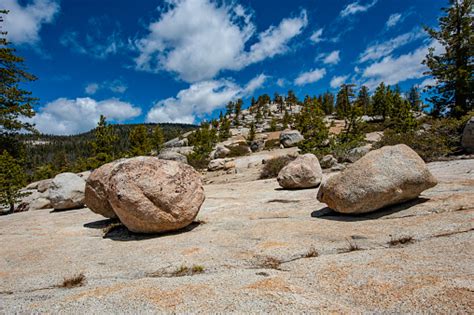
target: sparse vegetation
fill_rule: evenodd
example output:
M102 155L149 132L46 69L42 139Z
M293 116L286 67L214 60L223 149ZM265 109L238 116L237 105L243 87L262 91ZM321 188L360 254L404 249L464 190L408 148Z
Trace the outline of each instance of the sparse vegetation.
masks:
M245 143L239 143L236 145L228 147L230 151L228 155L228 157L235 157L244 156L249 154L249 146Z
M313 247L312 246L304 256L304 258L309 258L318 257L319 255L319 254L315 248Z
M295 159L296 158L291 156L285 155L287 156L282 156L267 160L265 163L263 168L260 174L260 179L266 179L273 178L277 177L282 168Z
M63 282L57 287L69 289L82 286L85 284L86 278L84 274L83 273L79 273L81 274L78 274L68 278L64 278Z
M347 252L351 252L361 250L361 249L357 243L353 239L349 238L346 239L346 240L348 244L347 251Z
M103 235L105 237L107 237L107 235L115 230L116 230L125 226L120 222L113 222L102 229Z
M282 263L282 261L274 257L266 256L261 258L257 265L260 268L270 269L274 269L279 270Z
M407 244L412 243L415 241L413 237L411 236L405 236L395 237L391 236L391 239L388 244L389 244L389 246L393 247Z

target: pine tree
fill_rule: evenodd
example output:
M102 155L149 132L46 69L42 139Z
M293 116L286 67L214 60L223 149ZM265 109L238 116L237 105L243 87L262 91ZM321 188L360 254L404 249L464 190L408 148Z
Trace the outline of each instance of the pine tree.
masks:
M251 141L255 140L256 131L255 127L255 123L253 121L251 124L249 133L247 139L249 141Z
M156 149L157 154L159 154L162 149L165 142L165 139L164 134L162 129L158 124L153 130L151 142L152 142L152 146L155 151Z
M143 125L138 125L132 129L129 136L130 146L129 154L132 156L141 156L148 155L152 148L152 144L149 137L147 128Z
M435 85L427 87L432 92L432 97L428 99L434 106L434 113L438 115L446 113L453 117L460 117L472 110L473 106L474 80L473 76L474 60L473 56L474 52L474 29L473 0L450 0L450 7L443 8L445 15L439 19L439 30L427 27L425 29L433 39L437 40L444 48L442 54L435 54L434 48L430 48L429 52L424 62L430 69L426 74L431 75L436 79Z
M0 58L0 132L3 136L17 132L23 129L29 131L35 132L33 125L25 121L24 118L30 118L34 116L33 106L37 103L37 98L31 97L32 93L21 88L20 86L27 82L34 81L37 79L35 76L25 71L23 66L24 58L15 55L16 50L10 47L10 43L6 39L7 32L0 30ZM5 10L0 10L0 23L3 23L3 16L9 12Z
M421 111L423 108L421 99L419 91L417 87L416 86L412 86L406 96L408 101L410 104L412 110L415 111Z
M364 114L366 115L370 113L372 111L371 106L371 101L369 93L369 89L365 86L362 86L358 94L356 102L357 102L358 106L362 108Z
M327 91L327 92L323 94L322 101L322 108L326 115L331 115L334 111L334 96L331 92Z
M390 92L390 88L388 87L386 88L384 83L382 82L376 89L372 99L373 101L373 115L383 116L382 117L383 121L385 121L388 117L390 113L391 109L389 97Z
M206 167L209 161L209 156L218 140L217 134L215 129L210 127L209 123L205 122L201 122L201 127L188 137L190 144L194 147L192 153L188 155L188 161L194 168L201 169ZM230 121L227 120L229 125L230 127Z
M92 150L92 154L91 161L94 165L90 166L94 168L114 160L117 153L115 149L115 146L118 140L118 137L114 130L112 126L107 123L105 116L101 115L97 126L94 130L94 139L90 143Z
M404 133L414 131L418 124L414 116L412 111L412 107L409 101L400 99L398 106L394 107L393 119L393 128L396 132L400 133Z
M351 100L354 96L353 87L355 86L351 84L350 85L344 84L342 85L341 85L340 89L337 95L336 104L336 110L337 118L340 119L344 119L348 113L351 107Z
M15 158L10 155L7 150L3 150L2 154L0 156L0 204L9 207L9 212L13 212L15 203L22 197L26 195L19 190L26 184L26 175L22 167Z
M225 116L222 122L219 127L219 133L218 137L220 141L224 141L228 139L231 135L230 130L230 120L226 117Z
M295 117L295 128L303 135L304 139L298 146L303 153L313 153L318 155L320 149L326 146L329 135L329 130L324 121L324 113L321 107L321 105L315 97L310 101L308 100L301 112Z

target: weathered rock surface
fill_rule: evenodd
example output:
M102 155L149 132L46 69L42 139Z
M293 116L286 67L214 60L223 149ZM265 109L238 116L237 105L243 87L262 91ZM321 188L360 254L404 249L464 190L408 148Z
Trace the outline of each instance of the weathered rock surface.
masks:
M326 205L314 199L315 190L280 190L276 180L254 180L206 185L206 200L196 219L206 224L192 224L187 232L153 236L132 234L122 227L111 232L104 238L102 229L111 223L88 209L48 213L40 211L26 212L0 217L1 244L12 244L16 246L0 246L0 313L12 314L75 313L101 314L170 313L361 313L474 314L474 262L474 201L474 160L428 163L429 169L440 182L437 186L422 193L423 203L418 201L361 216L343 215L324 210ZM58 287L64 280L82 272L87 279L83 286L67 289ZM184 265L190 268L194 265L204 267L204 273L178 277L172 274ZM348 240L360 249L351 251ZM263 155L271 152L258 153L260 164ZM241 159L247 161L254 157L248 156ZM407 241L397 244L405 236Z
M408 201L416 198L425 190L433 187L438 183L417 153L407 146L402 144L394 146L387 146L369 153L339 174L327 180L321 187L318 193L318 200L325 203L331 208L342 213L365 213L377 210L384 207Z
M177 152L166 151L161 153L158 156L159 159L165 160L169 160L183 163L188 164L187 157Z
M305 154L298 157L293 161L291 162L280 171L278 175L277 180L281 187L288 189L300 189L317 187L321 183L322 177L322 169L316 156L312 154Z
M337 159L335 158L331 155L325 155L320 162L321 167L325 169L330 168L334 166L338 163Z
M263 139L256 139L250 143L250 147L253 153L254 152L259 152L263 150L265 146L265 140Z
M365 155L370 152L372 146L370 145L364 145L366 146L357 147L350 150L349 151L344 159L344 162L348 162L353 163L360 159L361 158Z
M295 146L300 142L304 140L304 138L299 131L295 130L286 130L281 132L280 137L280 141L282 145L286 148Z
M49 199L53 208L57 210L64 210L71 209L80 208L84 206L84 197L85 183L84 179L73 173L61 173L56 176L52 181L48 190L49 195Z
M462 145L465 150L470 153L474 153L474 117L471 117L469 121L467 123L463 131L462 140Z
M188 146L188 139L186 138L182 139L178 138L175 138L164 143L164 147L167 148L185 147Z
M19 207L22 211L37 210L47 209L48 208L52 208L51 201L49 200L49 196L48 192L40 192L36 190L25 190L26 195L21 199Z
M218 145L215 150L213 154L213 157L214 159L223 158L227 157L231 151L229 149L222 145Z
M40 192L46 192L49 188L52 182L52 179L46 179L38 182L37 190Z
M109 184L109 180L113 167L119 162L124 160L122 159L104 165L93 171L89 177L86 182L85 191L85 203L89 209L96 213L108 218L113 218L117 217L108 199L107 194L107 188Z
M200 174L195 171L191 166L173 161L160 160L154 157L136 157L117 163L112 169L107 188L107 197L114 211L124 225L131 231L141 233L157 233L181 229L189 225L195 218L205 198Z
M227 163L234 161L231 159L227 159L222 158L218 159L215 159L210 161L208 166L208 170L211 171L216 171L226 169L232 168L228 166L226 168L226 164L230 165L230 164ZM235 163L231 165L235 165Z

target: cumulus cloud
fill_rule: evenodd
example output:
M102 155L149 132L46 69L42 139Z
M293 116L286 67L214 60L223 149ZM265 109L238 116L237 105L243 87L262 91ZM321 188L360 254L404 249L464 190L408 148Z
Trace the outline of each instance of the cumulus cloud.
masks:
M246 50L246 44L255 35L256 27L252 21L252 15L243 7L234 3L220 5L210 0L187 0L177 1L167 0L169 10L164 10L158 20L148 26L149 34L135 42L140 55L135 59L136 69L153 72L164 71L176 73L182 81L193 82L212 79L222 70L239 70L249 65L284 53L289 49L288 44L291 39L300 34L307 24L306 11L302 11L299 16L283 19L278 26L272 26L257 36L257 41Z
M39 33L43 25L52 22L60 9L58 2L54 0L39 0L29 1L26 5L22 6L18 0L2 0L1 8L11 11L6 16L4 22L4 28L1 30L8 32L8 40L16 44L29 44L33 45L38 43L39 39Z
M422 61L428 53L428 47L434 47L436 52L441 50L442 48L438 42L434 41L428 45L420 47L414 51L407 54L404 54L397 57L391 56L387 56L380 61L372 64L363 71L362 77L367 80L365 84L367 86L371 89L378 85L380 82L384 82L389 85L393 85L410 79L419 79L425 77L423 73L427 70L426 66L422 64Z
M340 53L339 49L328 54L323 60L324 63L326 64L330 64L335 65L339 63L340 59Z
M226 104L230 101L253 94L254 91L262 86L268 77L263 74L261 74L248 82L245 86L241 86L232 81L226 79L202 81L197 83L192 84L189 88L182 90L176 96L157 102L148 113L146 119L147 122L163 122L186 123L196 123L198 118L210 113Z
M346 82L346 81L349 77L349 75L345 75L341 76L335 76L331 79L330 84L331 88L337 88L341 86L342 84Z
M76 53L90 56L97 59L104 59L110 56L115 55L123 51L127 51L129 47L122 38L122 34L118 22L117 22L105 17L100 18L90 18L87 22L87 32L67 31L63 33L60 39L60 44ZM108 29L110 28L114 30L108 33L103 32L104 29Z
M307 84L316 82L323 78L326 74L326 70L322 68L323 69L316 69L306 72L302 73L295 79L294 83L299 86L305 85Z
M364 5L360 4L360 0L349 4L340 12L340 17L345 17L359 13L365 12L375 5L378 1L379 0L372 0L374 1L368 3Z
M310 40L314 43L318 43L322 41L323 41L322 35L323 33L323 28L321 28L312 33Z
M360 54L359 59L359 63L370 61L375 61L380 59L389 55L397 49L414 41L425 37L425 34L419 29L415 29L410 32L403 34L384 42L374 44L366 48L364 52Z
M390 15L390 16L386 23L386 27L389 28L393 27L400 22L402 18L402 14L398 13L397 13Z
M101 83L97 83L95 82L87 84L85 88L85 93L89 95L93 95L99 91L100 90L108 90L114 93L121 94L125 92L128 88L128 87L122 80L118 79L111 81L105 81Z
M60 98L47 104L36 112L36 115L27 121L34 123L39 131L46 134L69 135L85 132L95 127L99 119L100 115L106 116L109 121L122 122L136 117L141 114L141 109L131 104L114 98L101 101L97 101L89 97L72 99Z

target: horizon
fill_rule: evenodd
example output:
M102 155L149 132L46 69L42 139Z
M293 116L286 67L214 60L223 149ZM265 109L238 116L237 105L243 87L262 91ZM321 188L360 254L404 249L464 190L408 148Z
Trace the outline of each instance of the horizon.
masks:
M93 1L7 0L3 6L11 12L6 16L3 30L8 32L7 38L24 58L27 69L40 79L26 86L40 101L33 120L41 134L72 135L86 132L94 128L101 113L113 124L160 123L196 123L216 117L228 102L242 98L247 109L251 97L266 94L285 94L292 89L300 99L330 91L335 93L342 83L366 85L372 90L381 82L407 90L414 84L422 87L431 82L431 78L422 74L427 69L421 63L429 47L436 46L422 29L423 24L433 28L448 1L401 1L389 0L317 2L299 0L288 3L284 1L272 2L272 11L267 10L268 2L236 1L224 4L207 0L155 1L131 7L124 1L103 1L99 4Z

